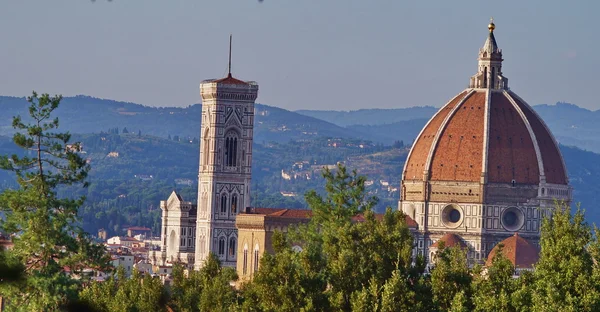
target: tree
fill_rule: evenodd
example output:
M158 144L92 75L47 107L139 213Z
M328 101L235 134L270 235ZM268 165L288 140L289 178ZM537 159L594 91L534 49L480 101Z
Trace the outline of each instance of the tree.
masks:
M95 311L101 312L118 311L164 311L166 308L167 295L162 283L158 277L152 277L147 274L142 274L138 270L134 270L130 278L126 277L123 267L119 267L117 274L110 277L105 282L94 282L80 293L81 302Z
M257 307L264 311L292 311L309 310L328 311L328 302L324 292L327 285L322 272L322 266L318 267L321 262L320 255L308 250L311 246L306 246L302 252L293 251L285 235L278 231L273 234L273 245L275 253L272 255L267 253L263 255L260 261L260 268L257 272L252 283L244 285L244 294L247 299L244 303L244 308L249 311L253 307Z
M125 126L122 131L123 134L128 134L129 132Z
M600 283L597 264L591 255L596 253L598 244L597 237L593 237L591 228L585 221L583 211L578 208L572 215L570 206L565 203L557 203L556 207L545 216L542 224L540 242L541 249L540 258L535 268L533 290L531 297L532 301L532 311L600 311Z
M434 304L442 311L449 310L454 303L456 309L458 309L456 302L460 302L460 307L472 310L470 302L471 296L471 272L468 265L466 254L466 250L460 247L445 247L441 241L439 249L436 255L435 266L431 272L431 284ZM464 293L454 300L460 292Z
M376 311L381 307L405 306L418 307L416 298L421 298L417 291L421 285L419 268L412 266L412 238L405 221L405 216L402 212L388 208L384 215L375 215L372 208L378 199L368 196L364 184L366 177L357 175L356 170L350 173L342 164L334 171L324 170L323 175L326 181L326 193L323 197L314 191L307 193L306 199L312 210L313 214L309 223L289 231L287 239L275 234L273 240L275 255L263 255L260 269L249 286L250 296L267 311L282 310L294 311L301 310L334 310L349 311L353 309L364 309ZM294 252L289 245L289 241L302 242L302 252Z
M473 297L472 299L475 311L501 311L505 312L512 311L517 311L513 304L511 297L516 290L517 282L513 277L515 270L512 263L503 255L503 245L500 244L497 251L492 260L491 266L485 270L477 274L473 282Z
M35 92L28 98L30 118L33 124L25 124L20 116L14 117L12 125L17 131L13 138L14 144L26 150L25 156L0 156L0 169L14 171L20 188L5 190L0 196L0 209L4 214L4 219L0 221L1 229L6 233L14 234L13 238L14 248L5 255L11 263L19 263L23 266L22 279L12 283L0 283L0 293L10 300L11 309L46 311L57 310L76 298L79 283L66 274L64 268L69 268L73 274L80 273L81 269L88 267L106 270L108 264L102 248L92 243L89 237L78 225L78 208L83 202L83 198L73 199L57 196L57 188L66 185L76 185L87 186L86 179L89 167L78 153L80 149L79 144L68 144L71 136L67 133L57 133L53 132L59 125L58 119L51 119L52 112L59 106L61 96L50 97L47 93L40 96Z

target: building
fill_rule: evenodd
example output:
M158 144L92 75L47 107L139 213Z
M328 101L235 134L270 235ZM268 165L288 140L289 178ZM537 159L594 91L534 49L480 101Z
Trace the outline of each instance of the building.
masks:
M235 220L240 209L250 206L250 191L254 114L254 102L257 98L258 86L255 82L238 80L232 76L230 72L226 78L206 80L199 85L202 99L202 116L200 140L200 157L196 233L195 268L200 268L210 252L218 256L224 266L235 267L237 259L237 230L235 226ZM235 251L231 254L225 251L230 249Z
M436 241L449 234L468 248L470 262L482 262L494 246L515 233L535 246L539 244L540 227L542 218L554 204L555 199L570 202L572 193L564 162L556 141L546 125L530 106L508 87L508 80L502 72L503 52L498 48L494 34L495 25L490 22L488 37L479 52L477 73L471 77L469 87L451 99L428 122L414 142L403 170L399 208L418 223L419 230L416 239L419 253L431 259L436 248Z
M144 237L148 236L149 237L151 233L151 229L146 227L132 226L134 227L131 227L127 228L127 236L130 237L134 237L138 235L142 235Z
M292 227L309 222L313 211L302 209L268 208L248 208L237 216L236 225L238 232L239 243L237 251L239 255L236 268L239 278L239 282L251 280L259 267L260 260L264 253L273 253L272 241L272 237L275 231L286 232ZM411 233L417 232L417 223L408 216L406 216L406 223ZM353 218L353 222L364 222L364 215L358 215ZM297 251L302 251L302 243L298 242L291 247ZM376 214L376 218L380 220L384 214Z
M197 212L197 205L185 200L177 193L173 191L168 199L160 202L160 207L162 211L161 236L160 251L154 250L150 251L149 257L152 264L163 266L176 262L186 264L190 269L194 265Z
M274 208L249 208L237 216L236 227L238 231L239 244L237 248L237 254L241 257L237 262L236 268L240 281L245 281L250 280L259 267L259 263L260 259L265 252L273 253L272 244L272 236L275 231L287 232L289 227L308 222L312 212L309 210ZM293 248L300 248L298 245ZM232 250L227 251L232 253Z

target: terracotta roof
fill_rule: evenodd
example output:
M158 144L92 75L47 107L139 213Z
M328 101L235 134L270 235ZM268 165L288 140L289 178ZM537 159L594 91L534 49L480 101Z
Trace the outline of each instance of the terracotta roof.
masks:
M467 246L464 242L461 237L453 233L447 233L438 240L433 244L429 247L438 248L439 248L439 243L443 241L445 247L452 247L459 246L462 248L466 248Z
M229 84L244 85L248 85L248 83L238 79L232 77L231 73L229 73L227 77L221 79L217 79L211 82L214 82L224 84Z
M312 217L312 211L307 209L299 209L277 208L251 208L249 214L259 214L277 218L288 218L307 219ZM417 223L409 216L405 216L405 220L408 227L417 227ZM353 217L352 220L356 222L360 222L364 221L364 216L360 214ZM378 214L380 213L375 214L376 220L382 220L384 214Z
M552 135L542 120L533 110L530 106L512 92L509 93L521 109L530 123L533 131L535 134L542 157L545 175L547 183L563 184L567 184L567 179L566 172L560 151L554 140Z
M137 231L151 231L151 229L146 227L132 226L134 227L130 227L126 229L128 230Z
M514 179L517 183L534 184L539 184L539 167L537 163L537 157L533 142L523 119L509 100L503 93L493 92L491 97L490 108L491 112L490 116L488 158L488 181L496 183L510 183Z
M511 183L514 179L517 184L539 185L540 173L542 169L548 183L567 184L566 172L560 151L551 133L533 109L512 92L498 90L476 89L468 89L458 95L435 114L414 143L404 171L403 180L422 180L425 169L429 171L429 180L434 181L480 182L484 159L483 154L487 155L487 171L489 183ZM535 149L534 139L538 146L544 168L539 168L538 155ZM484 138L487 134L488 150L484 151ZM485 123L488 122L488 132L485 133ZM527 124L531 126L533 137L529 131ZM426 168L430 157L430 167ZM465 97L466 92L471 92Z
M462 103L451 117L441 133L436 147L435 145L430 169L431 175L429 179L443 181L463 181L474 182L479 181L481 176L485 114L485 108L486 92L478 92L472 94Z
M404 179L410 180L415 179L422 180L426 161L431 148L432 143L439 128L443 121L456 105L463 99L466 92L462 92L450 101L435 114L422 131L419 136L415 141L406 164L406 169L404 173Z
M516 268L532 268L539 259L539 250L527 240L515 233L514 235L500 242L504 245L502 252L511 262ZM486 266L491 266L492 260L496 254L499 248L497 244L490 252L486 262Z

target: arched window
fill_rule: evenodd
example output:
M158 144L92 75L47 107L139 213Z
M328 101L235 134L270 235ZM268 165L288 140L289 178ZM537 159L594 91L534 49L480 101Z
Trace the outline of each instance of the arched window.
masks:
M255 247L254 252L254 271L257 271L259 266L259 250L258 243Z
M221 213L225 214L227 211L227 197L224 193L221 197Z
M235 131L230 131L226 134L225 143L225 147L224 162L225 166L230 167L237 167L237 160L238 140L237 135Z
M218 252L219 256L224 256L225 252L225 239L226 238L222 237L219 239L218 248Z
M247 274L248 255L248 245L246 244L244 244L243 261L243 274Z
M233 194L231 200L231 212L232 214L236 214L237 212L237 194Z
M228 252L229 257L235 257L236 251L236 241L235 237L231 237L229 241L229 245Z

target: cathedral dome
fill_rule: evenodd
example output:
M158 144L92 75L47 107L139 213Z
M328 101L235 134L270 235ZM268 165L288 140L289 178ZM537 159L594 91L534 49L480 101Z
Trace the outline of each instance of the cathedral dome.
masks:
M444 105L429 121L416 139L406 162L403 173L403 181L443 181L493 183L528 185L540 185L546 183L561 185L568 185L568 179L564 163L556 142L548 128L532 108L521 98L508 88L508 80L502 73L502 50L498 48L493 32L495 27L489 26L489 36L479 54L478 73L472 77L469 88L461 92Z
M515 233L514 235L504 240L499 244L503 245L502 253L513 265L517 269L532 269L539 259L539 253L537 248L527 240ZM499 249L498 243L490 252L486 262L486 266L491 266L494 257Z

